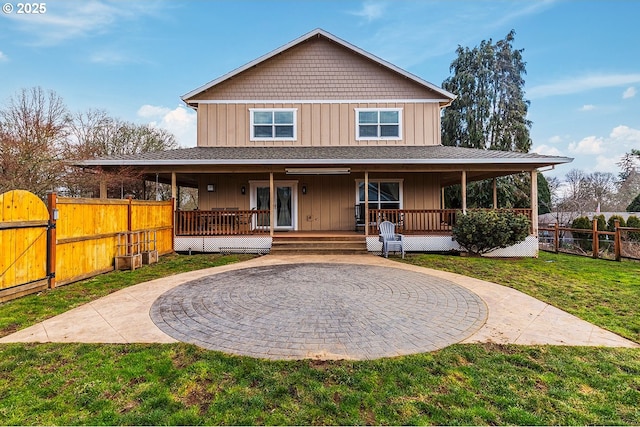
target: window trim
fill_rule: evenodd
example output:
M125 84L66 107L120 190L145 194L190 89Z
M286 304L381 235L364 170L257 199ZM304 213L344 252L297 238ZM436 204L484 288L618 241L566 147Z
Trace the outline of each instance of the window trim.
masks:
M357 141L373 140L377 141L388 140L396 141L398 140L402 140L403 128L402 124L403 122L403 114L402 116L403 108L355 108L355 135ZM378 120L377 124L378 130L378 135L380 135L380 112L391 111L398 112L398 136L388 137L379 136L375 137L360 136L360 122L359 120L360 116L359 112L371 112L373 111L378 112Z
M250 141L297 141L297 108L249 108L250 124ZM254 112L270 112L273 114L277 112L293 112L293 137L279 137L275 136L275 121L271 124L272 128L272 137L256 137L255 134Z
M392 179L394 178L376 178L374 179L369 179L368 182L369 184L373 183L377 183L379 189L380 183L398 183L399 187L398 200L399 205L399 209L403 209L403 195L404 179L400 178ZM356 205L364 204L366 200L359 200L359 187L361 182L364 186L364 179L355 179L355 201ZM381 209L380 206L381 201L379 200L373 201L369 200L370 209ZM372 203L376 203L379 207L371 207Z

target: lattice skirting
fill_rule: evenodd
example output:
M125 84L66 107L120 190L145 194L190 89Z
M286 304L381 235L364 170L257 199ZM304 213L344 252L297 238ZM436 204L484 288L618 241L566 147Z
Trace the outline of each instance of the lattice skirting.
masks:
M451 236L405 236L405 252L439 252L460 251L461 249L457 242L453 241ZM486 257L538 257L538 239L534 236L528 236L525 241L507 248L496 250L484 255ZM381 254L382 250L382 243L378 241L378 236L369 236L367 239L367 250L375 254Z
M174 250L178 252L233 253L269 253L272 243L272 238L268 236L223 236L219 237L175 237ZM439 252L460 251L460 246L449 236L405 236L405 252ZM508 248L498 249L483 256L489 257L538 257L538 238L534 236L528 236L525 241ZM377 235L366 237L367 250L375 254L381 254L382 246Z
M184 252L227 253L269 253L273 239L269 236L231 236L209 237L181 237L179 236L175 238L174 246L174 250L178 252Z

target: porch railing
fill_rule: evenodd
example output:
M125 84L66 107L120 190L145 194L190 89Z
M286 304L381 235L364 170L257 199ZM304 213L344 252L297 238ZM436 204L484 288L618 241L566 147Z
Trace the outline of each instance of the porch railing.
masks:
M201 211L197 210L191 211L176 211L176 217L175 228L177 236L206 236L229 235L239 235L262 234L269 233L269 227L270 221L269 210L221 210Z
M453 226L456 222L457 215L461 213L459 209L420 209L416 210L400 209L370 209L368 225L369 229L369 234L373 235L378 233L378 227L379 223L386 220L396 224L396 229L398 233L410 235L413 234L450 234ZM520 214L524 214L531 222L532 216L532 209L499 209L499 211L511 211Z

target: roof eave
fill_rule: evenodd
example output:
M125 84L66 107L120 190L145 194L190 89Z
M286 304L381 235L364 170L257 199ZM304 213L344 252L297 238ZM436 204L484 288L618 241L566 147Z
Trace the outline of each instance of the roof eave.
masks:
M111 160L88 160L77 162L77 165L90 167L103 166L191 166L200 165L204 166L213 165L279 165L302 164L332 165L337 164L352 164L363 165L367 164L378 165L400 165L404 164L421 165L479 165L484 164L507 165L557 165L571 162L574 159L563 157L548 158L544 157L534 157L523 159L514 158L480 159L353 159L234 159L174 159L140 160L115 159Z

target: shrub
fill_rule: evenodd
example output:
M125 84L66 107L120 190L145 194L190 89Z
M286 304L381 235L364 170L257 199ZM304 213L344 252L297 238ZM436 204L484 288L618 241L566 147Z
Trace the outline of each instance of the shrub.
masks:
M627 221L626 226L632 228L640 228L640 218L634 215L632 215L628 217Z
M573 237L577 240L577 243L580 248L586 251L591 250L593 246L593 238L592 233L588 233L572 232ZM577 229L582 229L591 230L593 226L592 222L589 218L585 216L581 216L573 220L570 228Z
M529 234L530 228L530 221L526 216L508 211L484 210L469 210L466 215L459 213L452 231L454 240L465 250L476 255L483 254L499 248L504 248L524 241Z
M625 227L626 223L623 217L619 215L613 215L608 219L607 224L607 231L614 232L615 232L615 221L618 220L619 222L619 226L621 227Z
M640 229L640 218L634 215L628 217L627 221L626 226L630 228L636 228ZM630 240L636 242L640 242L640 232L630 231L628 236Z

